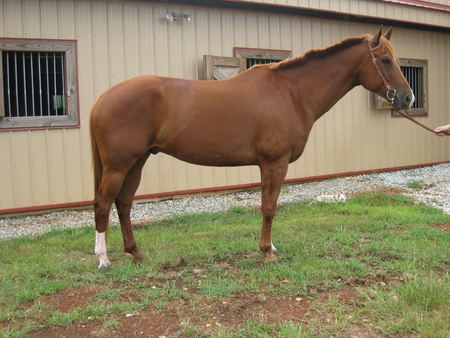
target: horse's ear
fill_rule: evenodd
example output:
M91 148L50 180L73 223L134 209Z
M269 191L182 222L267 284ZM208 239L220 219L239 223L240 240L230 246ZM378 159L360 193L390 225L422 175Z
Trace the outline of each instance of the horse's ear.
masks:
M375 34L374 38L373 38L371 43L373 47L375 47L379 45L381 36L382 36L382 28L383 26L381 25L378 30L379 31Z
M384 35L384 37L388 40L390 40L392 32L392 26L391 26Z

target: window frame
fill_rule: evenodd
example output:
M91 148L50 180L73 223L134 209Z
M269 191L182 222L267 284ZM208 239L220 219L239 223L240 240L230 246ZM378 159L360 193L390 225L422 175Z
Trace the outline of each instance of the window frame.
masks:
M4 131L38 129L71 128L80 128L79 107L78 77L77 52L77 40L43 39L9 38L0 38L0 132ZM64 76L65 82L65 97L67 104L67 115L61 116L10 117L5 117L5 104L3 74L3 50L8 51L35 52L64 52L65 56L65 72Z
M240 58L245 60L245 69L248 69L246 65L248 59L263 59L278 60L280 61L292 57L292 50L285 50L258 48L234 47L233 50L234 57Z
M404 66L417 67L422 68L422 95L423 107L417 108L412 108L408 113L413 116L424 116L424 117L428 116L429 111L428 102L428 60L424 59L418 59L400 58L400 66ZM402 117L399 113L392 110L391 113L392 117Z
M208 80L222 80L228 77L220 71L222 67L232 69L235 71L235 75L245 70L245 64L243 59L232 57L228 57L208 55L204 55L203 58L204 72L203 79Z

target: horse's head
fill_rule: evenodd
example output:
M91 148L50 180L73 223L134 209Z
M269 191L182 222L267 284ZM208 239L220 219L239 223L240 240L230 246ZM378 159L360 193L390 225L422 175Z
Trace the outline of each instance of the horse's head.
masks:
M408 83L401 70L398 59L395 54L392 46L389 40L392 32L392 27L383 35L381 26L376 35L368 40L368 57L363 63L359 75L360 83L367 89L376 93L393 104L395 109L407 109L411 107L414 101L414 95Z

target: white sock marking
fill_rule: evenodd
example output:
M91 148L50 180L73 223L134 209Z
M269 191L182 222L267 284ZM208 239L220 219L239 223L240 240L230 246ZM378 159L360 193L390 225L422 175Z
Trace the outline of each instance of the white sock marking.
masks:
M110 264L110 262L107 256L106 246L105 233L106 232L100 233L96 231L95 244L95 253L96 255L99 259L99 264L98 268L108 267Z
M274 247L272 240L271 243L272 252L275 252L273 253L277 252L277 250L275 246Z

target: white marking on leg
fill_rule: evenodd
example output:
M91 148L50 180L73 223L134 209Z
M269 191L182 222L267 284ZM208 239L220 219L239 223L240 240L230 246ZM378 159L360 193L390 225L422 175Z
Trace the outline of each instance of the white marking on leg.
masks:
M272 240L271 243L272 252L275 254L277 253L277 250L275 246L274 247Z
M101 233L100 233L96 231L95 246L95 253L96 255L99 259L99 264L98 268L100 269L109 267L111 264L107 256L106 247L105 232Z

